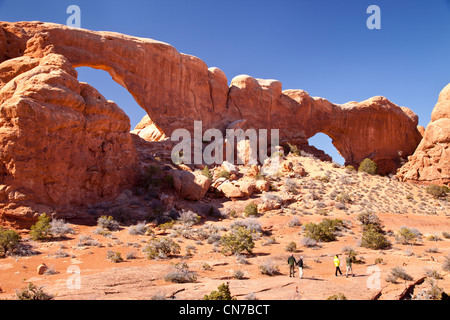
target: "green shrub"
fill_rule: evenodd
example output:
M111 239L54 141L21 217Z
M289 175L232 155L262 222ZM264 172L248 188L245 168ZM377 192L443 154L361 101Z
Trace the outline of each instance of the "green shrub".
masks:
M213 179L213 177L208 167L209 166L205 166L203 170L202 169L202 174L206 177L211 180Z
M350 172L356 171L355 167L351 165L349 165L345 167L348 171L352 171Z
M155 238L150 240L148 245L142 251L147 254L147 259L166 258L167 256L179 254L181 249L179 245L171 239L167 238L163 238L159 239Z
M352 201L352 200L348 193L344 192L343 192L337 196L335 200L341 203L351 203Z
M426 189L426 192L433 196L435 198L445 197L448 191L448 187L446 186L429 185Z
M360 172L365 172L372 175L376 175L378 172L378 167L376 163L370 159L366 158L360 164L358 170Z
M226 254L227 252L231 252L233 254L238 254L246 250L250 255L255 244L254 243L251 231L245 227L239 227L234 229L228 234L222 236L220 240L222 247L222 252Z
M317 224L312 222L305 225L305 233L306 231L305 237L319 241L328 242L336 240L335 232L338 228L342 227L343 223L341 219L333 219L333 220L326 218L321 222Z
M224 178L228 180L230 179L231 175L231 173L230 172L226 170L223 170L219 172L218 177L219 178Z
M146 167L144 172L142 176L140 178L140 186L146 189L150 187L157 187L161 186L162 182L162 177L160 176L161 170L160 166L155 165L151 165L147 167Z
M233 298L230 291L228 283L224 283L220 285L219 286L217 291L212 291L209 295L205 295L202 300L236 300L236 298Z
M258 215L258 210L257 205L253 202L252 202L245 207L244 211L244 215L245 217L256 216Z
M363 230L368 229L373 229L378 232L382 232L382 227L381 222L378 216L372 211L366 211L358 215L357 220L361 222L363 229Z
M43 240L48 236L50 235L50 231L51 227L50 223L51 219L52 218L48 217L45 213L41 215L40 215L36 224L31 227L30 233L30 237L34 240L38 241Z
M347 300L346 296L342 293L338 293L328 297L326 300Z
M290 153L291 153L296 156L301 156L301 150L297 145L289 143L286 143L282 145L282 146L285 152L285 155L287 155Z
M363 231L363 233L361 241L361 246L367 248L373 249L375 250L382 249L386 249L390 247L391 245L390 241L386 238L386 236L373 227L366 227Z
M411 229L407 227L403 226L399 230L396 235L396 240L397 242L405 245L410 244L414 244L421 239L421 235L419 231L417 229L413 228Z
M12 230L6 230L0 227L0 257L3 257L14 250L19 244L21 237L16 231Z

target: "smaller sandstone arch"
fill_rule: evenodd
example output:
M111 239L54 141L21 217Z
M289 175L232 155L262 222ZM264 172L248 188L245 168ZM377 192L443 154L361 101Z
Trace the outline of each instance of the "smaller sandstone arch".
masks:
M321 132L319 132L310 138L308 140L309 145L310 145L322 150L328 149L327 151L329 156L332 158L333 162L336 162L342 165L346 164L345 163L345 160L341 155L339 151L333 143L333 139L326 134Z

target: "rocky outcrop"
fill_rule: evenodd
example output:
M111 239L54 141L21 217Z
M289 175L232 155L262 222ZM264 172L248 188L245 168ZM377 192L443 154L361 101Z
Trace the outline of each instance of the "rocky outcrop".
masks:
M168 173L173 177L173 184L175 189L179 195L182 199L194 200L194 201L202 199L208 190L211 184L211 180L199 173L195 173L187 171L173 170Z
M78 82L75 67L86 66L108 71L113 79L127 89L148 115L137 133L144 139L154 141L169 137L175 129L183 128L193 132L194 121L202 121L203 131L212 128L223 130L236 121L254 129L280 129L280 143L287 141L306 146L309 138L320 132L327 134L348 164L356 164L368 157L376 161L382 173L395 170L401 159L413 153L421 138L417 125L417 118L411 110L399 107L383 97L376 97L359 103L353 102L343 105L334 104L324 99L311 97L303 90L283 90L280 81L256 79L244 74L234 78L229 87L226 75L219 68L210 68L199 58L181 53L167 43L108 32L97 32L48 23L32 22L0 23L0 152L0 196L2 212L6 215L13 211L15 217L31 217L37 212L53 208L68 208L116 197L123 186L132 183L136 161L135 139L130 138L129 118L113 103L106 100L92 87Z
M388 173L399 166L402 158L413 153L421 139L421 135L417 129L418 118L410 109L398 106L383 97L374 97L362 102L352 102L342 105L333 104L325 99L312 97L306 92L302 90L282 90L280 82L275 80L263 80L255 79L249 76L238 76L232 80L229 95L228 106L230 110L236 109L241 119L246 119L248 126L263 129L280 129L280 143L287 141L309 147L307 140L319 132L327 134L340 154L345 158L347 165L358 166L361 161L366 158L371 158L378 164L380 173Z
M163 131L152 121L148 115L147 114L135 128L131 133L138 135L138 136L147 141L152 142L156 141L156 142L165 140L167 138Z
M118 193L120 188L132 184L133 167L137 155L131 142L129 118L115 103L106 100L93 88L87 84L78 82L76 72L64 56L51 52L40 58L25 56L9 60L0 65L0 99L1 111L0 136L1 146L0 159L1 167L0 208L5 218L10 220L33 221L37 212L71 211L74 206L82 206L114 198Z
M423 139L417 148L414 154L408 158L408 162L404 166L398 170L397 176L403 181L432 184L450 184L450 84L448 84L441 92L437 103L431 115L431 121L425 130Z

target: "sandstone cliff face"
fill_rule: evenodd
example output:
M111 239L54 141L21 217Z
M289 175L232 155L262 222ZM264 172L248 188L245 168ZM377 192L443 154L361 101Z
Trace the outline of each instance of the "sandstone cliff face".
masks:
M114 103L106 100L93 88L87 84L78 82L76 72L66 58L58 54L49 53L41 58L25 56L5 61L0 66L0 137L1 145L0 160L2 174L0 180L0 204L2 211L7 219L33 220L36 212L62 210L97 202L117 196L120 186L132 183L132 168L136 158L134 147L131 141L129 120L125 113Z
M261 129L279 129L281 143L287 141L306 145L309 138L321 131L329 136L348 164L356 165L368 156L378 162L382 173L394 170L400 162L400 158L412 154L421 140L421 135L417 129L417 117L411 110L397 106L385 98L377 97L361 102L338 105L321 98L312 98L303 90L282 90L281 82L274 80L264 80L242 75L233 79L230 87L224 73L219 68L210 68L199 58L180 53L167 43L108 32L98 32L70 28L55 24L34 22L0 23L0 140L1 205L5 213L16 208L28 208L23 214L28 217L42 206L65 207L99 201L117 196L119 189L133 180L133 169L136 165L136 149L130 136L129 119L114 103L107 101L93 88L77 81L75 67L87 66L104 70L110 73L114 80L126 88L149 116L136 133L148 140L159 140L180 128L193 131L194 121L203 121L203 131L213 127L224 131L232 122L245 119L247 127Z
M417 148L414 154L409 158L407 163L403 167L399 169L397 175L402 181L406 181L422 183L445 184L450 184L450 84L448 84L441 92L437 103L432 113L430 122L425 131L423 139Z

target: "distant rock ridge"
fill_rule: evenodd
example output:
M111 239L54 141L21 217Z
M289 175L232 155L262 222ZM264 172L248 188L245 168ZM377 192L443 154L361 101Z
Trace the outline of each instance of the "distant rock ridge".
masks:
M137 173L138 153L131 137L129 119L117 105L101 96L94 88L77 80L76 67L86 66L107 71L115 81L127 89L148 115L136 133L145 139L156 140L171 136L174 130L181 128L193 131L194 121L203 121L203 131L213 127L222 130L235 121L246 119L246 127L258 129L280 129L280 143L286 142L307 145L308 139L321 132L329 136L347 164L357 165L365 158L370 158L377 162L381 173L393 172L400 165L402 160L414 152L422 137L417 127L418 118L410 109L396 105L383 97L374 97L362 102L353 102L342 105L334 104L325 99L312 97L303 90L282 90L281 81L257 79L247 75L236 76L229 87L226 75L218 68L210 68L199 58L178 52L175 48L163 42L108 32L100 32L71 28L58 24L35 22L0 23L0 209L5 214L22 219L35 218L35 212L41 212L48 207L68 208L116 198L122 188L133 184Z

